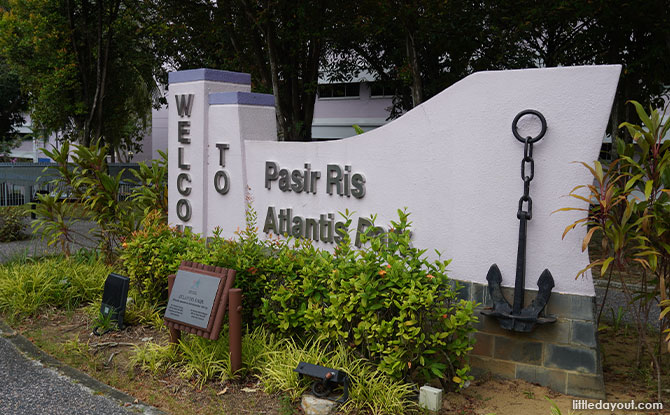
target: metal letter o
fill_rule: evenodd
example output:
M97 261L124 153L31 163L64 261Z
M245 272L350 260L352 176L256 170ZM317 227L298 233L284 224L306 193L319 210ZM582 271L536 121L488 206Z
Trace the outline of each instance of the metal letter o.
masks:
M178 218L184 222L188 222L191 218L191 206L188 200L186 199L181 199L177 202L176 211ZM184 210L185 208L185 211L182 215L182 210Z
M221 171L217 171L214 177L214 183L215 189L219 194L224 195L228 193L230 186L230 182L228 174L223 170L219 170ZM225 182L223 188L220 185L221 178L223 178Z

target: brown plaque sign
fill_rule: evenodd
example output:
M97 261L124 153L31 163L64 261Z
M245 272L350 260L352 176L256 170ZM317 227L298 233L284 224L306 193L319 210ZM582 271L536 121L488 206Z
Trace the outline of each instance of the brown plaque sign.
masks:
M235 270L183 261L176 276L172 275L168 277L169 285L169 300L164 319L170 329L184 331L213 340L217 339L220 333L224 315L227 309L229 293L235 278Z

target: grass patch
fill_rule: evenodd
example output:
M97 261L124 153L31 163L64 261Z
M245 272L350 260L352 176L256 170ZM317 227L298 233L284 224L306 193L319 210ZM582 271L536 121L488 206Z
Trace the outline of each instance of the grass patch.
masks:
M11 264L0 267L0 310L10 322L15 321L23 317L31 316L48 307L55 307L71 310L79 306L100 299L105 279L110 271L109 267L101 262L87 263L82 263L75 260L56 257L37 261L28 260L15 262Z
M242 355L243 369L238 373L231 373L226 330L216 342L191 335L185 336L177 346L149 343L136 347L130 360L132 365L159 377L173 371L199 389L212 380L222 382L234 379L241 381L258 378L265 392L272 395L281 395L283 408L295 407L303 393L309 389L312 381L308 378L300 378L294 370L301 361L317 364L342 370L350 375L349 401L341 409L346 413L386 414L390 415L420 413L417 403L411 399L416 393L412 385L394 380L371 363L363 359L354 358L346 346L332 347L324 341L314 340L302 345L291 339L277 340L275 336L262 329L257 329L242 338Z

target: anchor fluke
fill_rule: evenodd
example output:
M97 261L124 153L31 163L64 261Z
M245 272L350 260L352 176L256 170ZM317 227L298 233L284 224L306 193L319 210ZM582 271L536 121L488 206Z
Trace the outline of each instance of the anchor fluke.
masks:
M493 304L493 308L489 310L483 310L482 314L499 319L500 327L507 330L522 332L529 332L533 330L537 324L544 324L556 322L556 318L552 316L540 316L541 311L542 312L549 300L552 288L555 286L553 278L549 270L545 269L538 280L538 293L530 305L522 309L520 313L516 314L512 312L512 307L503 294L501 288L502 276L500 271L495 263L490 268L487 275L487 280L489 284L488 288Z
M491 298L494 305L494 310L500 313L510 314L512 310L512 307L502 294L501 286L502 280L502 276L497 264L493 264L490 268L487 275L488 287Z

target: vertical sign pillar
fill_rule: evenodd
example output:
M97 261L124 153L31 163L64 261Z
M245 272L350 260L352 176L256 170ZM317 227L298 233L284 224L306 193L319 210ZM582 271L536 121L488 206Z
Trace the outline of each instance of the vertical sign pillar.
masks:
M168 116L168 163L170 167L168 175L168 197L169 203L168 222L172 225L191 228L195 233L203 233L207 229L206 208L207 201L205 197L209 182L206 177L208 118L208 94L217 92L250 91L250 74L207 69L195 69L169 73Z
M229 224L233 223L240 227L244 226L245 220L247 188L245 140L261 141L276 140L276 119L273 95L244 92L226 92L209 94L209 121L206 198L208 202L205 212L208 219L206 231L206 236L211 236L216 226L221 228L221 236L228 238L234 237L237 227L233 228Z

